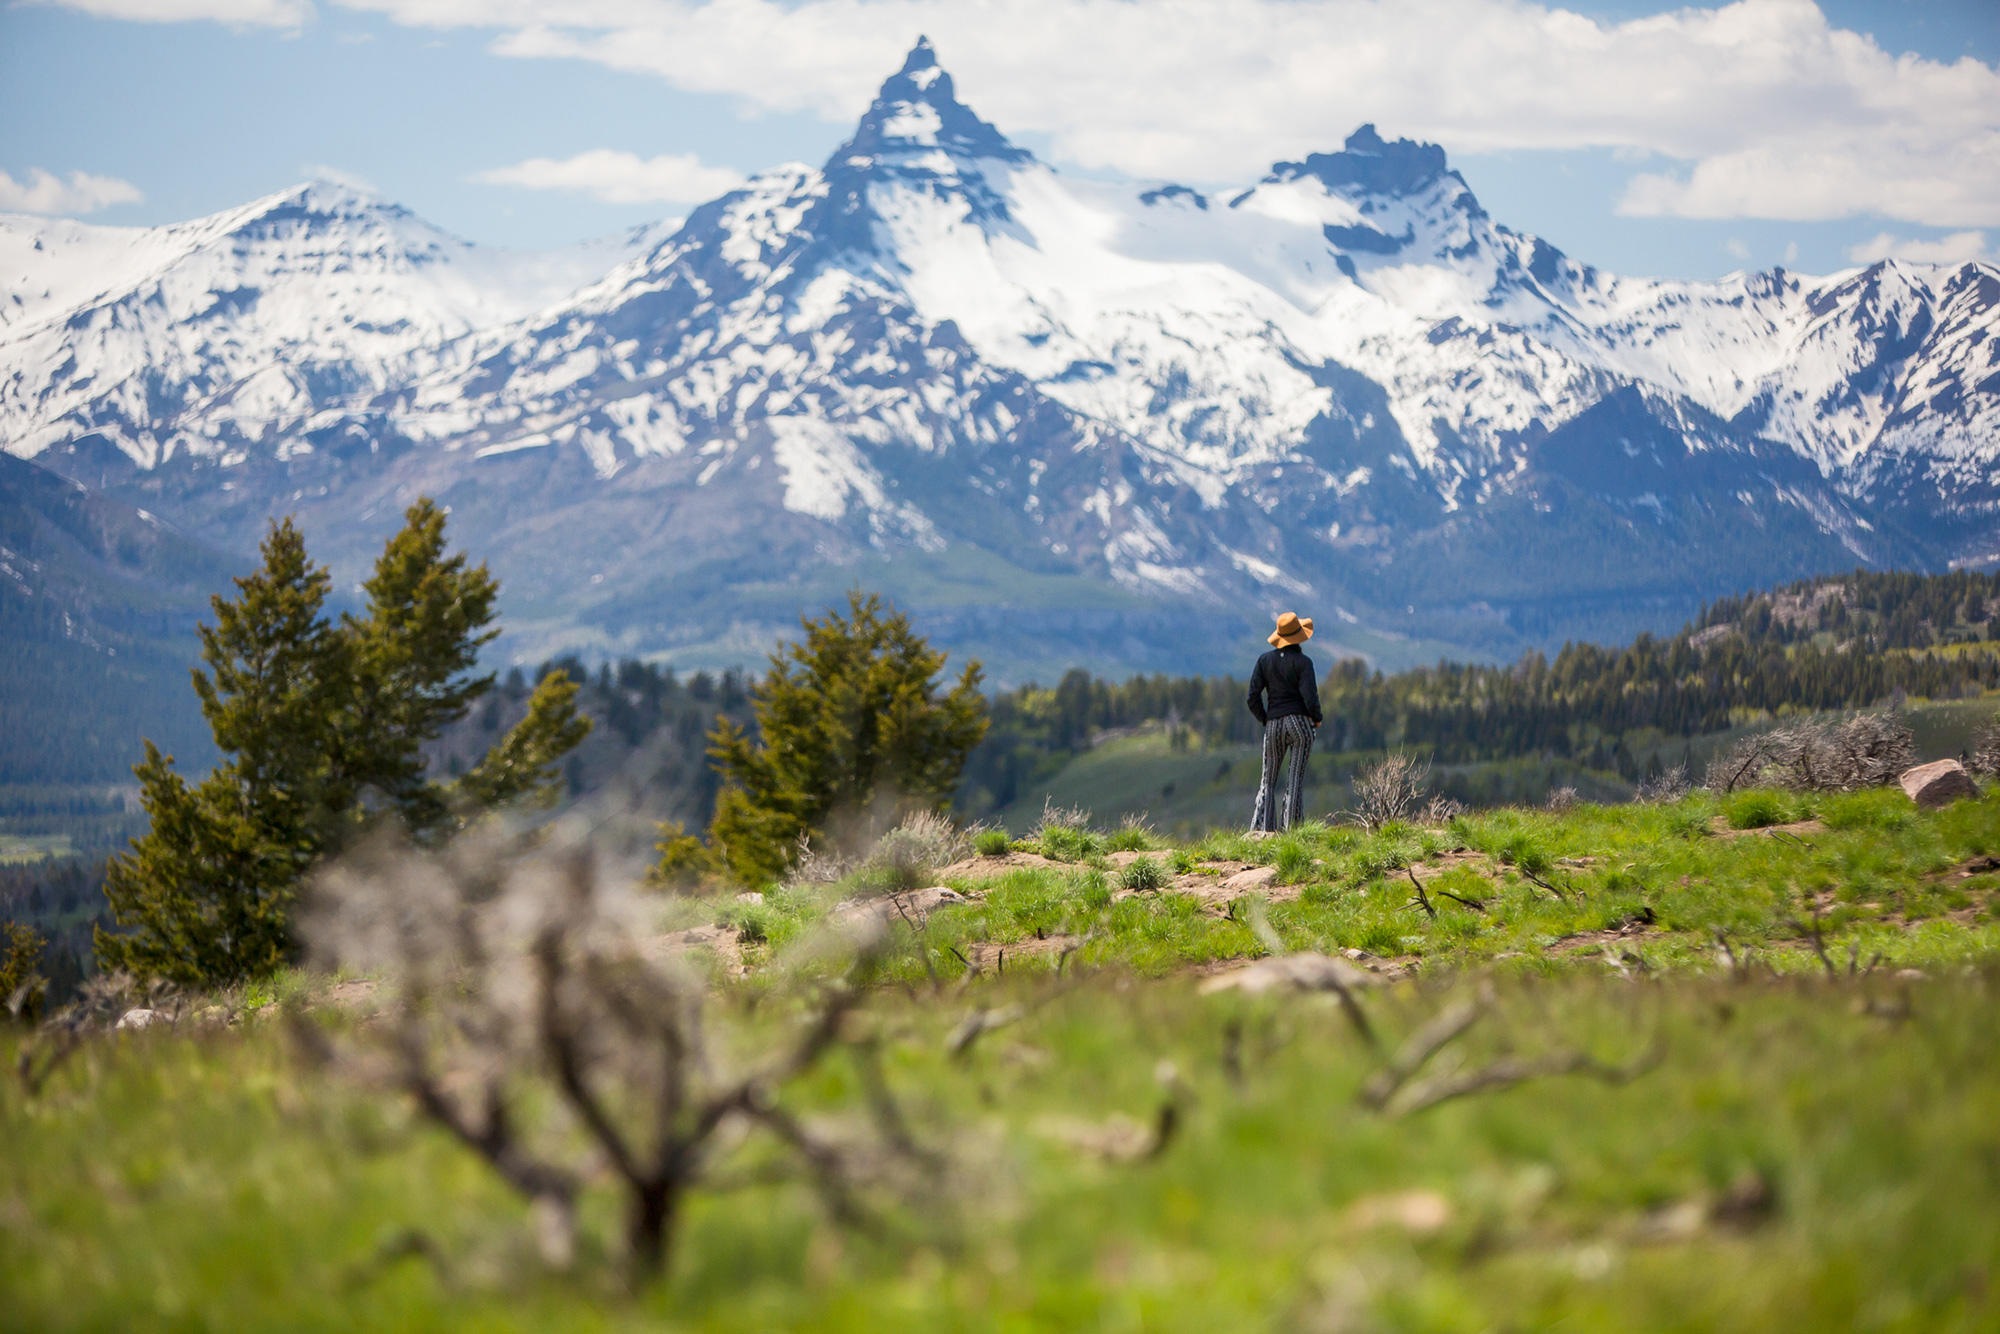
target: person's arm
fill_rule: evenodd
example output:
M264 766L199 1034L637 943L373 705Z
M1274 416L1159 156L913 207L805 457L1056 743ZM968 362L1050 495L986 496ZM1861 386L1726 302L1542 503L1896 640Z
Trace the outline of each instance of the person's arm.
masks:
M1299 682L1299 686L1305 711L1317 729L1324 721L1316 683L1316 670L1311 658L1301 653L1303 661Z
M1262 698L1265 690L1264 669L1263 661L1260 657L1250 677L1247 701L1247 706L1260 725L1267 725L1268 721L1267 712Z

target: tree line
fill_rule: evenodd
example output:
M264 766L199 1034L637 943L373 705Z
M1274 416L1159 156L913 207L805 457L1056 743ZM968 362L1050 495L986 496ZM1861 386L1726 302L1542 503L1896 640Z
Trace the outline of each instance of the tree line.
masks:
M1568 642L1552 659L1533 651L1508 666L1450 662L1385 674L1354 658L1331 664L1319 680L1326 720L1319 745L1328 752L1415 749L1450 764L1531 756L1569 758L1639 776L1628 735L1645 730L1680 738L1720 731L1753 716L1868 707L1898 695L1949 699L2000 685L2000 652L1944 652L1949 645L1986 640L2000 625L2000 576L1966 571L1929 575L1861 571L1717 601L1671 638L1642 635L1622 648ZM1137 676L1119 684L1073 669L1052 688L1029 684L993 697L990 732L969 760L959 801L971 813L997 809L1059 769L1101 733L1146 724L1164 725L1175 746L1251 743L1259 736L1236 678Z

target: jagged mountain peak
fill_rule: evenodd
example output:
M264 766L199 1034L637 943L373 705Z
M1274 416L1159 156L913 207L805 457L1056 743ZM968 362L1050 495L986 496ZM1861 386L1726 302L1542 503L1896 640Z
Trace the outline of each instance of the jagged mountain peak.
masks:
M837 165L943 150L956 156L1014 161L1032 161L1031 153L1012 144L999 130L957 99L951 75L942 67L928 38L919 37L899 71L884 82L875 101L863 116L852 139L836 151L829 163L830 173Z
M1470 190L1456 171L1450 168L1445 150L1439 145L1406 139L1384 140L1371 122L1352 132L1339 152L1310 154L1301 162L1276 162L1267 181L1280 182L1313 176L1333 192L1352 197L1370 195L1402 200L1426 193L1444 181L1453 185L1470 201Z

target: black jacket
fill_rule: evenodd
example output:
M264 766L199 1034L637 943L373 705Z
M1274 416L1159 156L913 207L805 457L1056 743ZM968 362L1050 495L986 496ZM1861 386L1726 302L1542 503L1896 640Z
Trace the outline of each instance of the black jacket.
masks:
M1247 705L1260 723L1289 716L1305 715L1317 726L1323 721L1313 662L1297 644L1269 650L1261 655L1250 678Z

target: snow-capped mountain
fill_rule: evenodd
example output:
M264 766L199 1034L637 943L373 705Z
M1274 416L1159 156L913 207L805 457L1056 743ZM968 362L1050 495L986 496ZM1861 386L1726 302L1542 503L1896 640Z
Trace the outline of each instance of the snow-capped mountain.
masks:
M1777 270L1702 283L1617 278L1492 221L1439 149L1359 130L1339 152L1312 155L1233 191L1068 180L963 106L922 41L825 166L785 165L666 228L551 257L491 257L382 202L324 182L184 227L135 232L10 220L0 232L13 309L0 324L0 426L10 451L135 495L213 537L244 546L270 512L295 508L346 575L419 488L446 499L459 534L502 573L522 649L724 652L739 658L793 612L855 581L894 590L952 641L1000 658L1017 675L1074 660L1147 667L1215 665L1241 649L1229 636L1279 603L1318 607L1343 640L1393 660L1449 645L1500 650L1585 629L1617 634L1743 584L1866 562L1932 565L2000 553L2000 270L1885 263L1819 280Z

